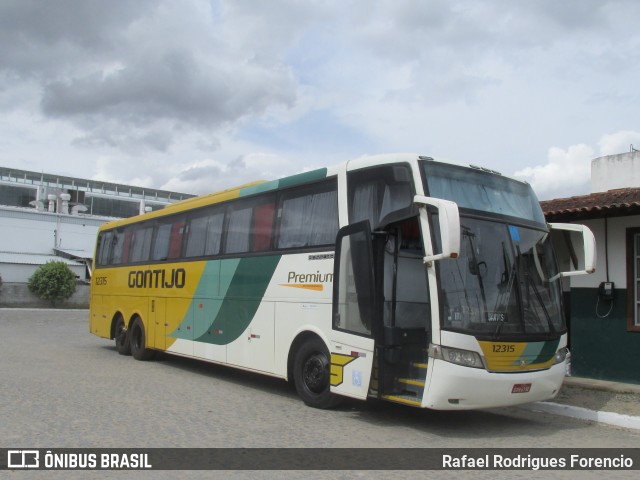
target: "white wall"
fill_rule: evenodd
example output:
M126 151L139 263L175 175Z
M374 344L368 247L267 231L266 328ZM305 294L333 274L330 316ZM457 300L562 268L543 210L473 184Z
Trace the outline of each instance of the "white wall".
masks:
M640 216L610 218L607 220L608 228L608 245L609 281L615 282L615 289L625 289L627 282L626 273L627 262L626 255L626 228L640 227ZM604 218L573 223L583 223L593 231L596 241L597 262L595 274L571 277L571 288L595 288L602 282L606 281L605 227Z
M66 250L79 250L93 253L98 227L107 220L100 217L85 217L37 212L34 210L9 207L1 207L0 212L0 251L22 253L52 254L55 247Z
M614 189L633 187L640 187L640 152L630 152L623 154L606 156L597 158L592 160L591 169L591 173L592 193L599 192L603 192Z
M0 273L3 283L26 283L33 274L41 265L23 264L0 264ZM85 278L85 267L82 265L68 265L70 269L79 279L84 280Z

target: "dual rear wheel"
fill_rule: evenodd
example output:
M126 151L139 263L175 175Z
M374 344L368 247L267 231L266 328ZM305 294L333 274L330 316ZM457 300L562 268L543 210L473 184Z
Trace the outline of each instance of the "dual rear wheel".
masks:
M149 360L154 358L156 351L146 348L146 335L143 322L139 317L135 317L128 330L125 325L124 319L120 316L116 321L114 332L116 350L123 355L131 355L138 360Z

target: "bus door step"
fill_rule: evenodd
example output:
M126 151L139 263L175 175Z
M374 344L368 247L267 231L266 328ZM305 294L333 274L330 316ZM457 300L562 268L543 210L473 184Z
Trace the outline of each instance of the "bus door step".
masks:
M420 407L422 402L422 397L417 397L413 395L384 395L381 397L385 400L406 405L417 407Z

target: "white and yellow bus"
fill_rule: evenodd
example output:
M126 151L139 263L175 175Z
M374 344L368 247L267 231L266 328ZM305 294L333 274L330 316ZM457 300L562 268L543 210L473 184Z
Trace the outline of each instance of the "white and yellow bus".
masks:
M562 385L567 363L567 332L562 305L562 276L594 271L594 237L585 226L546 223L531 186L483 168L453 164L411 154L364 157L331 168L316 170L274 181L256 183L183 201L156 212L103 224L97 238L90 300L90 332L114 341L118 352L144 361L160 351L250 370L293 381L302 400L312 407L329 408L343 396L361 399L372 397L424 408L458 410L512 405L552 398ZM566 245L575 264L570 272L559 272L550 237L553 229L579 240Z

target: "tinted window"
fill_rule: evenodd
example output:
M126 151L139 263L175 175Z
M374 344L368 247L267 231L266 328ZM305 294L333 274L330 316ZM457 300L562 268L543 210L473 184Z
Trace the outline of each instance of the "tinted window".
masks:
M452 165L441 164L432 162L423 162L423 168L430 196L455 201L459 207L522 218L544 224L545 219L538 201L530 185L489 172Z
M275 210L275 200L263 204L257 205L254 210L253 230L252 241L252 251L265 251L271 249L271 242L273 231L273 222Z
M186 257L195 257L219 254L221 241L224 216L223 208L217 207L215 208L208 208L204 213L200 213L189 220L186 249L185 254Z
M149 258L153 233L153 225L143 225L136 229L133 233L129 258L131 262L147 261Z
M339 226L338 217L338 207L337 194L335 182L330 185L325 184L321 186L290 191L282 194L281 203L281 215L279 237L277 247L281 249L307 247L334 244Z
M152 260L160 260L175 259L180 256L181 246L185 223L182 217L177 218L173 218L170 222L157 224L155 239L152 256Z
M109 264L120 264L124 262L123 255L125 244L125 232L122 228L113 232L114 234L112 242L112 252Z
M96 263L99 265L104 265L108 264L109 258L109 253L113 232L109 231L109 232L100 233L98 240L98 244L96 250Z
M227 234L225 245L225 253L237 253L266 251L270 249L273 230L273 222L275 210L275 195L264 195L229 205L228 214Z
M410 167L403 165L395 165L393 166L378 167L349 173L348 179L349 197L349 213L350 223L355 223L364 220L369 220L373 229L390 221L393 213L408 211L413 207L414 191Z
M232 205L229 210L229 216L225 248L225 253L240 253L249 251L249 240L251 229L251 221L253 208L249 206Z

